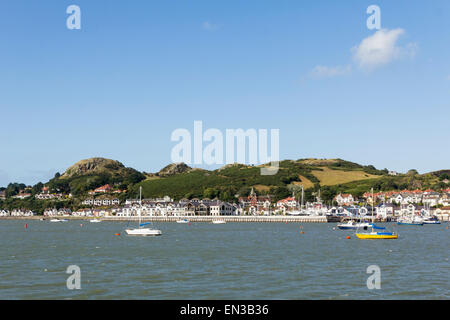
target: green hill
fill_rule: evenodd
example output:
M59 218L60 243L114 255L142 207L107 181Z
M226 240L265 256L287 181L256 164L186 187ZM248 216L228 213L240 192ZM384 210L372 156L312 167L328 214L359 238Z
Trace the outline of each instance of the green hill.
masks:
M38 200L33 197L23 200L11 198L20 191L20 184L11 184L6 189L7 199L0 202L0 207L34 209L39 212L48 207L69 207L73 209L80 206L82 199L86 198L89 191L106 184L110 184L114 188L128 191L119 195L120 200L138 197L139 186L143 186L143 197L148 198L170 196L177 200L184 198L217 198L228 201L235 201L238 196L247 196L253 187L259 195L270 194L275 201L299 192L304 187L307 201L314 200L314 195L320 190L322 199L329 203L337 193L350 193L358 197L372 188L376 191L431 188L437 190L448 188L449 170L442 170L419 175L416 170L409 170L407 174L390 176L387 169L379 170L372 166L365 166L340 159L305 159L281 161L278 173L274 175L261 175L261 166L252 166L240 164L230 164L216 170L207 170L190 167L183 163L171 164L156 173L142 173L132 168L128 168L118 161L102 158L92 158L80 161L70 167L61 175L57 173L53 179L45 183L52 193L72 193L73 197L62 200ZM39 193L44 184L38 183L31 189L33 194Z
M261 166L249 166L240 164L228 165L214 171L190 169L180 173L157 179L150 177L131 188L131 194L136 194L139 186L143 186L143 193L145 197L160 197L166 195L170 195L176 199L197 197L212 198L216 197L225 200L235 200L237 196L244 196L248 195L252 187L260 194L272 194L276 199L280 199L300 190L301 185L311 192L324 186L359 181L378 179L386 175L387 171L378 170L371 166L364 166L339 159L324 160L314 159L302 159L297 161L289 160L281 161L279 170L276 175L266 176L260 174Z
M76 196L83 195L89 191L106 184L109 184L118 188L126 190L133 185L145 179L144 174L132 168L127 168L121 163L117 161L103 158L89 158L91 159L82 160L67 169L63 175L56 174L55 177L46 184L52 191L56 192L71 193Z
M169 195L176 199L187 198L217 198L230 201L236 200L236 196L247 196L253 187L259 194L270 194L274 196L274 200L278 200L300 191L301 186L304 186L307 200L314 200L314 194L320 190L322 199L330 202L337 193L351 193L358 197L372 188L377 191L433 188L437 190L447 187L440 177L444 171L420 175L411 173L397 176L390 176L387 169L379 170L372 166L365 166L340 159L301 159L280 161L280 168L277 174L272 176L264 176L260 174L260 166L249 166L240 164L228 165L214 171L189 169L180 173L156 179L147 179L133 186L130 193L136 196L139 186L143 187L143 197L161 197L165 195Z

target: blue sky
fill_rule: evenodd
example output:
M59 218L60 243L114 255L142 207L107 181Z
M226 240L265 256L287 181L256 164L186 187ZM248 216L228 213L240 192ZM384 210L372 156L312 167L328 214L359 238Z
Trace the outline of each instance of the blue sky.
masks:
M449 168L450 70L450 4L447 0L423 1L169 1L35 1L5 0L0 3L0 148L0 186L15 181L29 184L44 181L81 159L97 156L115 159L139 170L154 172L171 162L171 150L176 143L170 140L172 131L178 128L193 130L193 121L201 120L205 129L280 129L280 159L339 158L403 172L414 167L422 172ZM66 9L71 3L81 7L81 30L68 30ZM380 6L382 31L369 30L366 25L368 5ZM375 56L366 50L379 45L381 56Z

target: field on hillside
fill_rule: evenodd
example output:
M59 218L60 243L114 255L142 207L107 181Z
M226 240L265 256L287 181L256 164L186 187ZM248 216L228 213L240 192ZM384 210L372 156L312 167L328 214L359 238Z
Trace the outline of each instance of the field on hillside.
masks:
M314 183L305 177L301 175L299 175L299 177L301 180L301 182L294 181L293 184L296 185L300 186L303 185L305 190L306 189L312 188L314 187Z
M336 170L325 167L318 167L323 170L312 170L312 174L318 178L320 182L320 185L325 186L329 186L351 182L355 181L380 178L380 175L374 175L361 171L351 170L353 171Z

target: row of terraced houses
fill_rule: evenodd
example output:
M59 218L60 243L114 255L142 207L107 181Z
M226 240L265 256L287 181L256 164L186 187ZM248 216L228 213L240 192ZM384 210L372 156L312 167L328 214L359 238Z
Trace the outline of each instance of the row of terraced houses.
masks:
M441 191L440 193L430 189L424 191L420 190L412 190L392 191L372 193L368 192L363 194L363 201L371 205L373 203L379 203L383 202L389 204L403 205L414 204L423 204L432 207L441 205L446 206L450 206L450 188ZM334 199L338 205L342 205L349 206L361 201L352 195L350 194L338 194Z

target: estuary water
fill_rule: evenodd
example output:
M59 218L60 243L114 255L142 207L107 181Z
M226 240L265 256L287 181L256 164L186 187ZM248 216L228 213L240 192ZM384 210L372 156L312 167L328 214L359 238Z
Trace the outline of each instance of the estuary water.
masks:
M119 222L91 223L87 221L72 221L61 223L32 220L1 220L0 225L0 299L290 299L450 299L449 231L447 222L440 225L408 226L385 224L399 233L398 240L358 240L352 231L332 230L337 224L261 223L230 223L219 225L203 223L182 224L170 223L154 223L164 234L159 237L129 237L124 232L127 223ZM65 284L69 276L66 272L69 265L79 265L81 290L69 290ZM367 274L367 268L372 265L380 267L381 289L368 289L367 280L372 274Z

